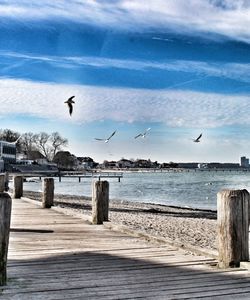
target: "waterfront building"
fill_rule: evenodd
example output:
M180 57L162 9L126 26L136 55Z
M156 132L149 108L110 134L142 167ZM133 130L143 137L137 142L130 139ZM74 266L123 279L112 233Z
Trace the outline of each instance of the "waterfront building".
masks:
M123 158L121 159L118 161L117 160L116 166L119 168L132 168L136 165L135 164L133 161L126 159Z
M250 167L249 166L249 158L247 158L244 156L240 158L240 166L246 168Z
M77 169L82 170L80 169L86 170L84 169L89 169L93 168L97 166L97 163L95 162L94 161L91 157L77 157L78 162L78 166Z
M4 141L0 141L0 160L3 160L4 164L4 170L7 170L9 166L9 164L15 164L16 162L16 145L17 144Z
M178 166L180 168L186 168L193 169L198 168L198 162L194 162L180 163L179 161Z
M208 163L199 163L198 166L199 169L207 169L208 167Z

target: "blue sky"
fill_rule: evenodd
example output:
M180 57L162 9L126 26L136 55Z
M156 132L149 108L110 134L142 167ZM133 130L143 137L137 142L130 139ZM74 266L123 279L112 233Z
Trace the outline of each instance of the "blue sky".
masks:
M7 0L0 2L0 55L1 127L24 132L57 131L69 140L68 150L78 156L91 156L97 161L125 158L142 158L161 161L238 162L241 155L250 156L250 4L248 0L168 0L115 0L111 1L77 0L59 1ZM64 100L75 94L74 114L70 118ZM114 130L118 131L108 144L95 141L95 137L108 137ZM148 127L152 127L146 139L135 139L134 136ZM202 132L202 142L197 144L191 141Z

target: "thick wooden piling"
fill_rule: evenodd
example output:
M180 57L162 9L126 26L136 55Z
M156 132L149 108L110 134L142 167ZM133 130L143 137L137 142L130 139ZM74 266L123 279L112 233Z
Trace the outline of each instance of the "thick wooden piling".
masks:
M43 186L42 203L42 207L45 208L51 208L52 205L53 207L54 197L54 179L52 178L44 178L43 181Z
M13 198L21 198L23 195L23 177L21 176L14 176L13 181L14 182L13 189Z
M0 192L4 192L5 190L5 174L0 174Z
M103 221L108 221L109 201L109 182L107 181L94 181L92 187L92 223L95 224L103 224Z
M223 268L234 267L240 267L240 261L249 261L249 237L248 232L249 228L248 217L249 198L249 194L247 190L223 190L217 194L217 209L218 231L218 239L219 267Z
M9 174L7 171L5 174L5 184L4 182L5 186L5 191L8 191L9 189Z
M0 193L0 286L2 286L6 284L7 278L7 259L9 240L10 225L12 200L9 194L2 192L4 193Z

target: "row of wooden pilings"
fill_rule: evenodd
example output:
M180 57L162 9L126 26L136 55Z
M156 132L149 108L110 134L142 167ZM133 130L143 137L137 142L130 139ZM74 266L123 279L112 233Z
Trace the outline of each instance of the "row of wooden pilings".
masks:
M93 182L92 193L92 224L103 224L103 221L108 221L109 201L109 181L102 181L98 180L98 181ZM43 178L42 206L44 208L51 208L54 204L54 178ZM12 197L17 199L23 196L23 176L13 176L13 188ZM4 175L0 175L0 192L4 192L6 188L6 184L3 183L6 179Z
M218 234L218 268L225 268L240 267L240 261L249 261L249 233L250 211L250 197L247 190L223 190L217 194L217 212ZM4 180L0 174L0 285L6 284L7 277L6 275L7 257L9 237L11 212L11 197L9 193L4 192L5 185L1 183ZM109 182L105 181L95 181L92 187L92 224L103 224L104 221L108 221L109 205ZM54 178L43 178L42 208L52 208L54 197ZM23 180L22 176L15 176L13 186L12 198L21 198L23 195Z

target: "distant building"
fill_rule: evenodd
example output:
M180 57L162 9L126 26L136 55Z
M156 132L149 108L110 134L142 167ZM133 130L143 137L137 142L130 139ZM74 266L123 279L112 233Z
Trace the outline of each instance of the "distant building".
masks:
M208 163L208 168L211 169L230 169L239 168L239 164L237 163L223 163L211 162L213 163Z
M199 163L198 166L199 169L207 169L208 167L208 163Z
M116 166L119 168L133 168L135 164L133 161L126 159L122 158L124 159L122 159L118 161L117 160Z
M4 141L0 141L0 160L3 160L4 162L4 170L8 169L9 164L14 164L16 161L16 144Z
M247 158L244 156L240 158L240 166L246 168L250 167L249 166L249 158Z
M189 168L193 169L198 168L198 163L194 162L190 162L188 163L178 163L178 167L181 168Z
M102 164L99 165L101 168L108 169L116 168L116 161L109 161L105 160Z
M141 159L137 159L135 162L135 167L140 168L151 168L152 166L152 162L148 159L149 160Z
M77 157L78 163L79 161L78 165L78 169L88 169L93 168L97 166L97 163L95 162L94 161L91 157Z
M164 162L160 164L159 167L163 169L172 168L178 168L179 167L178 163L170 162L168 163Z

